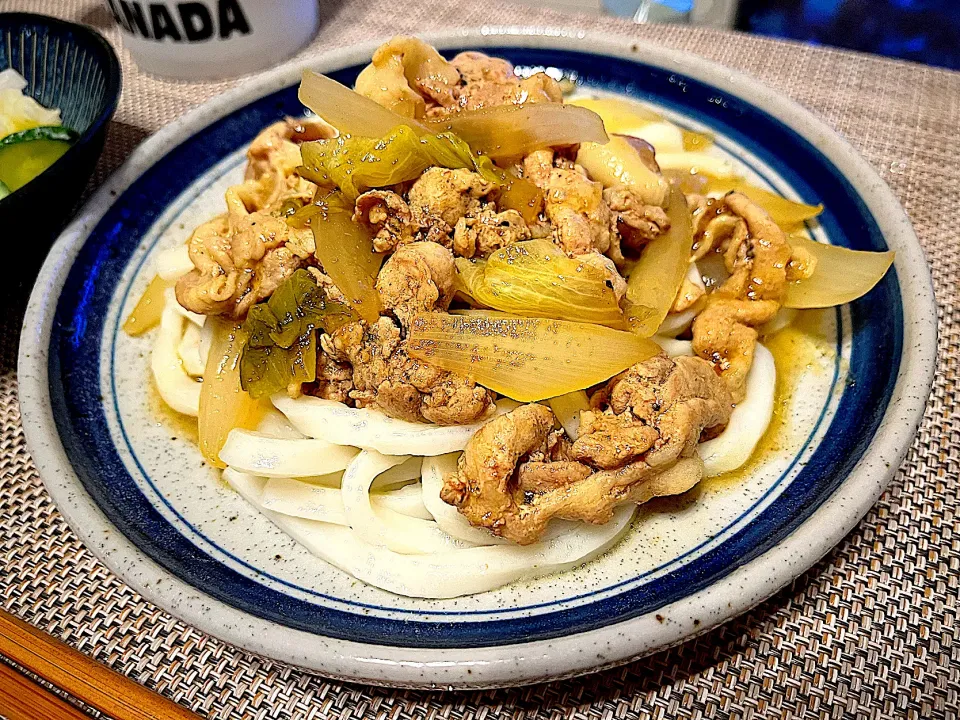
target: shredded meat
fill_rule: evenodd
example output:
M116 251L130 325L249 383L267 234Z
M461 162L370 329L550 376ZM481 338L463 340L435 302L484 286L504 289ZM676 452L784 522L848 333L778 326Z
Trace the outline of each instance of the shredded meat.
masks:
M334 360L352 364L354 389L348 394L358 407L375 407L390 416L410 421L431 422L447 425L472 423L483 416L491 405L492 398L489 392L467 379L412 358L406 353L406 341L401 338L400 328L390 318L382 317L370 327L360 322L349 324L334 332L329 343Z
M515 210L496 211L490 203L476 213L465 216L458 220L454 229L453 247L454 253L465 258L486 257L499 248L521 241L530 239L532 233L521 215Z
M456 271L452 253L440 245L430 242L416 242L399 247L387 260L378 275L376 286L383 306L392 311L404 327L408 326L413 316L421 312L447 309L453 297Z
M460 219L469 214L476 214L481 208L481 200L494 190L494 186L472 171L460 169L453 170L435 167L425 171L409 190L408 203L415 222L422 227L428 228L426 239L448 246L452 243L449 236Z
M177 301L186 309L205 315L225 315L241 319L252 305L269 297L281 282L302 265L302 258L284 245L295 232L283 219L260 212L235 211L197 227L188 242L188 250L194 269L176 282Z
M544 73L537 73L525 79L518 78L509 62L477 52L463 52L454 57L450 64L459 72L461 83L455 103L436 109L435 114L463 109L472 110L490 106L536 102L562 102L562 91L558 83Z
M701 479L702 465L694 450L703 430L727 423L731 410L731 396L710 365L697 358L670 359L661 356L639 364L609 383L609 407L605 412L583 411L580 436L570 449L557 451L549 446L555 421L552 411L538 404L527 405L487 423L471 440L459 462L457 473L446 479L440 497L455 507L474 525L523 545L538 541L552 517L596 523L608 522L615 506L628 502L642 503L656 496L686 491Z
M608 257L597 252L592 252L581 255L575 256L575 259L602 270L607 276L608 284L614 292L618 301L622 299L626 292L627 286L627 282L618 270L613 260Z
M303 391L307 394L347 404L350 399L350 393L354 387L352 378L353 370L349 363L335 359L337 355L329 335L320 335L320 345L317 355L317 369L315 382L304 386Z
M737 229L742 222L743 231L738 229L728 234L716 249L722 253L730 276L717 290L707 296L707 305L693 322L693 349L701 357L714 363L728 384L736 402L743 400L747 375L751 366L758 335L754 328L772 319L779 309L787 281L787 269L793 254L783 232L764 210L740 193L732 192L723 199L724 210L737 218L729 224ZM720 220L719 216L706 225L708 229Z
M353 220L366 226L374 233L373 244L375 252L387 252L395 250L399 245L414 241L415 234L418 229L412 218L412 214L406 201L398 194L392 191L374 190L360 195L356 200Z
M603 191L603 197L611 212L611 234L616 233L621 241L621 245L638 252L649 242L659 237L669 229L670 221L663 208L653 205L646 205L638 195L625 186L617 185Z
M601 184L590 180L582 168L568 161L555 158L552 150L538 150L527 156L523 163L525 177L529 178L543 190L545 197L545 213L553 226L554 240L567 254L572 256L584 254L594 250L604 253L610 248L610 210L603 198L603 188Z

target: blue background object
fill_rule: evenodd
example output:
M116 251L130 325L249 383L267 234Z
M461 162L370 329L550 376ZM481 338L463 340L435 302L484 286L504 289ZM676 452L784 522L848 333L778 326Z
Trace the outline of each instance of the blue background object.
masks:
M736 27L754 33L846 48L960 70L960 0L741 0Z

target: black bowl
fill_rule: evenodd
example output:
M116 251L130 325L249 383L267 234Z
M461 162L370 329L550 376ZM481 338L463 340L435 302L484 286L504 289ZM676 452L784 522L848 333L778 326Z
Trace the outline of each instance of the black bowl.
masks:
M0 13L0 71L12 67L28 81L25 91L46 107L60 108L63 124L81 134L78 141L47 170L18 190L0 201L0 235L9 242L17 242L18 252L27 253L25 268L37 268L57 235L72 216L103 148L107 125L117 106L121 89L120 64L114 51L101 35L84 26L30 13Z

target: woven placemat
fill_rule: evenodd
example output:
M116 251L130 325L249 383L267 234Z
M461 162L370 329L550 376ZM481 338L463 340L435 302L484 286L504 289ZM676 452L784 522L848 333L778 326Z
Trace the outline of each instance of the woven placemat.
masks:
M324 2L325 26L306 54L394 33L483 24L541 24L599 30L689 50L746 71L806 105L843 133L891 184L912 219L931 263L940 311L940 367L921 430L901 471L876 507L832 554L778 595L746 615L694 641L627 666L586 678L522 689L463 694L384 690L340 684L240 651L187 626L140 598L82 547L53 506L24 447L16 398L15 364L20 296L1 299L0 338L0 597L5 608L104 663L205 716L221 718L530 718L856 717L869 718L955 718L960 701L960 643L954 640L958 629L960 400L960 322L957 287L960 270L960 74L866 56L713 31L667 26L634 26L623 22L463 0L377 1ZM233 83L181 84L142 76L124 56L124 92L96 178L102 181L147 134ZM105 4L91 0L3 0L0 9L28 9L89 23L117 41Z

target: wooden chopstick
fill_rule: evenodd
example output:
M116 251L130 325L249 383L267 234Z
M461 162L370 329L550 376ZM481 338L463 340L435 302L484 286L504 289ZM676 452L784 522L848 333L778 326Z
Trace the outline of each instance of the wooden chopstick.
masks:
M67 645L0 609L0 653L61 690L117 720L197 720L199 716L82 654ZM50 703L52 697L75 712L79 712L60 698L1 663L9 672L26 681L18 683L14 692L30 693L31 702L21 702L12 709L35 709L36 715L14 715L19 718L61 718L88 717L84 715L56 714L43 715L39 703ZM0 693L0 715L11 711L3 706L4 695ZM0 683L5 683L7 675L0 677Z
M36 720L40 718L47 720L89 720L90 717L60 697L4 663L0 662L0 713L9 720Z

